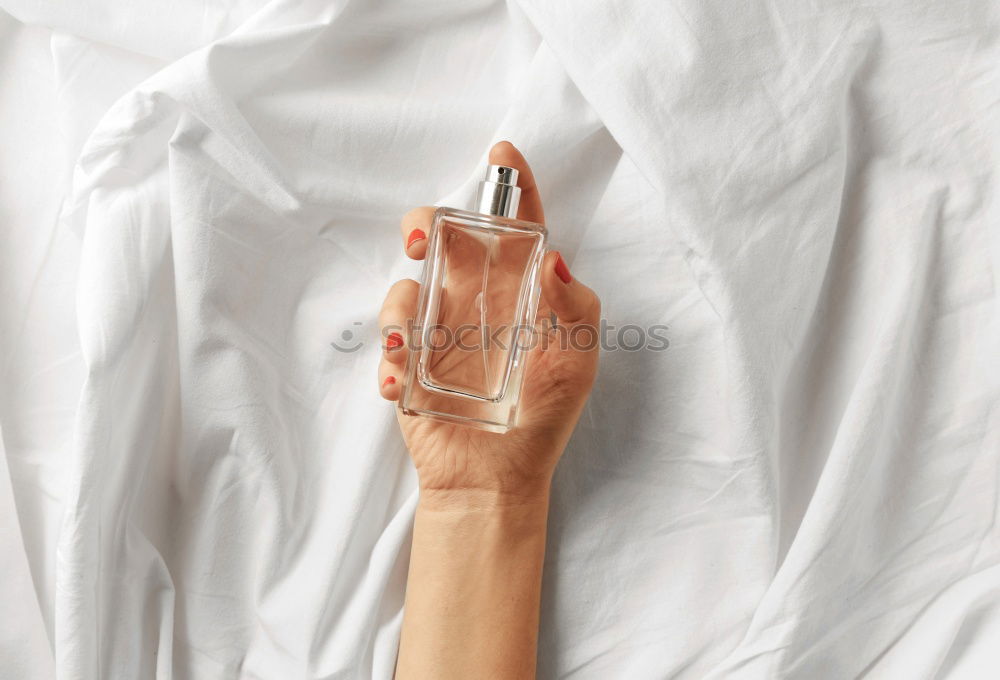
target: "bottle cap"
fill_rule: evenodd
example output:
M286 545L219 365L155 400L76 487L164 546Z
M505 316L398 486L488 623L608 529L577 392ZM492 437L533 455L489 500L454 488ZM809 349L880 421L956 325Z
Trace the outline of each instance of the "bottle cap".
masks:
M488 165L486 171L485 181L480 182L474 209L478 213L516 218L521 191L517 185L518 171L511 167L495 165Z

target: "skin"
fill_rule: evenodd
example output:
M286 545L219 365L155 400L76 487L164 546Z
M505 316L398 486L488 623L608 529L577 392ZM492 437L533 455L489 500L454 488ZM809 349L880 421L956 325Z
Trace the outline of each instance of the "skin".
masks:
M396 677L401 680L462 678L518 679L534 677L542 570L550 486L553 472L589 395L597 369L598 343L584 341L576 345L556 342L534 347L529 356L517 427L503 435L399 413L400 428L418 473L420 488ZM568 337L594 338L600 315L600 303L593 291L569 275L558 253L549 252L542 263L540 319L554 312ZM508 142L500 142L490 150L489 163L517 168L522 192L518 219L545 224L542 204L531 170L520 152ZM382 327L403 328L416 311L419 283L407 279L392 285L379 316ZM427 238L412 240L414 229L429 235L434 207L422 207L409 212L401 222L402 243L407 256L420 261L426 254ZM385 400L398 400L407 350L404 346L385 349L379 368L379 389ZM480 370L481 364L465 366L467 355L440 357L448 371Z

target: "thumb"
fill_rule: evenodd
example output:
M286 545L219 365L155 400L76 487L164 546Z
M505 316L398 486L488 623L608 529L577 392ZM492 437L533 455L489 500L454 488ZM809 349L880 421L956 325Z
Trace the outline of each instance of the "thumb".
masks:
M561 323L568 325L587 323L596 327L600 317L600 301L593 291L573 277L559 252L554 251L546 254L542 267L541 281L542 293L545 301L556 315Z
M518 185L521 189L521 195L517 218L542 224L545 222L543 210L537 186L531 169L521 152L508 141L501 141L492 147L489 153L489 163L497 165L512 167L518 171Z

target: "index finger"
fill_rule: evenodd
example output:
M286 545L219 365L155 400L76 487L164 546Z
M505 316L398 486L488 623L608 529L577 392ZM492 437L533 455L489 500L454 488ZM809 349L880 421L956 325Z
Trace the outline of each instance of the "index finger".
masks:
M400 226L403 240L404 250L408 257L417 260L421 260L425 257L431 225L436 208L432 206L423 206L411 210L403 216Z

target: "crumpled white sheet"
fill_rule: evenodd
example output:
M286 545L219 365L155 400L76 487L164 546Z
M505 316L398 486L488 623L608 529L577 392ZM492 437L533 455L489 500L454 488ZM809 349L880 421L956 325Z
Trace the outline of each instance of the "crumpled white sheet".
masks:
M0 676L14 678L391 678L401 617L415 481L389 407L376 395L376 309L390 282L419 272L401 253L396 222L414 204L466 202L491 141L514 140L535 166L554 239L576 274L600 292L609 324L669 325L668 351L607 351L591 400L556 476L546 565L539 666L540 678L985 678L1000 666L1000 535L997 528L1000 449L997 274L1000 257L1000 10L991 0L847 3L575 0L197 2L0 0L0 436Z

